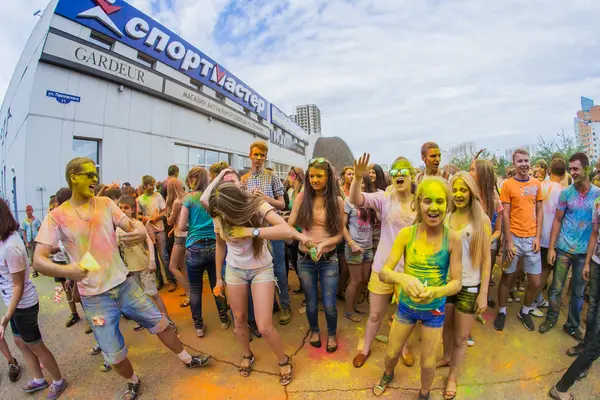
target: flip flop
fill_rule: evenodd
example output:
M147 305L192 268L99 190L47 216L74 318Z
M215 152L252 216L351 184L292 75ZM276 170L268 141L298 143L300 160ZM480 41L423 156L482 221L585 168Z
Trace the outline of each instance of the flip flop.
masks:
M449 390L445 389L443 392L443 396L444 400L451 400L455 399L457 393L456 389L454 390ZM448 383L453 382L455 383L455 387L456 385L456 380L454 380L448 379L447 381L446 388L448 385Z

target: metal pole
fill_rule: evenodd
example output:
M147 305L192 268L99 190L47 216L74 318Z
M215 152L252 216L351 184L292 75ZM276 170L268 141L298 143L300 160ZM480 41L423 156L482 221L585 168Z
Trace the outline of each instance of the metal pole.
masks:
M17 181L17 177L15 175L13 178L13 201L15 213L15 218L18 225L19 223L18 211L17 200L17 189L16 185Z

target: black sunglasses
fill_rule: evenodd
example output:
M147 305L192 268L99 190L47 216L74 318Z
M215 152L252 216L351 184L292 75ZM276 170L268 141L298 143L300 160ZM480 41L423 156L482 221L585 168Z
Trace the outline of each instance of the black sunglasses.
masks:
M99 174L96 172L83 172L79 173L72 174L74 175L86 175L88 179L92 179L94 178L99 179Z

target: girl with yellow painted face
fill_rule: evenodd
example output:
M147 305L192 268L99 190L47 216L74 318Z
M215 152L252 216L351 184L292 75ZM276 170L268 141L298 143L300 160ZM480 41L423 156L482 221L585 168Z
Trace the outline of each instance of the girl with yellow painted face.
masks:
M392 380L403 347L417 322L421 322L421 387L418 399L429 399L436 366L436 355L441 339L445 315L445 304L446 296L452 296L461 290L462 259L462 245L460 235L443 225L450 198L448 186L441 177L426 177L417 188L415 203L417 214L415 225L402 229L396 238L391 251L379 275L380 280L387 283L400 285L402 290L390 333L384 372L380 381L374 388L374 395L381 395ZM394 267L404 257L404 272L395 272Z
M475 316L484 312L487 308L487 298L491 268L491 256L490 252L491 236L491 223L481 204L479 190L472 176L464 171L460 171L450 181L452 200L451 212L447 216L444 223L447 228L459 234L462 242L462 289L456 294L446 298L446 317L443 330L444 356L437 366L451 366L444 395L444 400L451 400L456 397L457 375L466 355L467 341Z

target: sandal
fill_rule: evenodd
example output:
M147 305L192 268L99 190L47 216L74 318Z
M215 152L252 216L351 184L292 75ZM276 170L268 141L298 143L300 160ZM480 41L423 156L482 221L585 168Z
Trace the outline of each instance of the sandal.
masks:
M430 392L429 392L425 395L423 395L420 391L419 389L419 393L418 400L429 400L430 398Z
M252 355L247 356L243 355L242 358L245 360L250 360L250 364L247 366L240 366L239 369L240 375L244 377L249 377L251 373L252 369L252 366L255 360L253 353L250 354Z
M353 360L353 366L356 368L360 368L364 365L370 354L364 355L362 352L355 356L355 357Z
M360 323L364 321L363 317L362 317L356 313L346 312L345 315L346 318L355 323Z
M456 390L456 380L450 379L447 380L446 388L443 392L443 396L444 400L451 400L455 399L457 391ZM455 384L455 390L448 390L447 388L451 381L452 382Z
M552 386L554 387L550 390L549 395L552 399L557 400L561 400L560 393L557 389L556 386ZM570 393L568 399L570 400L574 400L574 396L571 394Z
M280 373L280 381L279 381L282 386L286 386L290 383L291 383L293 375L293 367L291 363L290 357L286 355L286 362L278 365L281 367L290 366L290 372L285 374Z
M451 361L444 361L440 360L436 366L436 368L441 368L450 367L451 365Z
M190 306L190 299L186 297L180 304L180 307L184 308Z
M394 377L393 373L390 375L388 375L384 372L379 384L375 385L373 389L373 392L375 396L381 396L385 391L386 387L390 384Z

